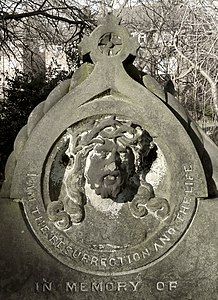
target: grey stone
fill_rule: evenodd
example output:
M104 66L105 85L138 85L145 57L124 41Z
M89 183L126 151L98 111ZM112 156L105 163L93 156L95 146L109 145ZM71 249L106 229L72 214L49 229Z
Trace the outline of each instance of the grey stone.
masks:
M91 275L69 269L49 255L34 238L31 232L26 225L19 204L6 199L0 199L1 231L1 241L0 245L1 255L1 267L0 271L1 283L1 299L22 299L26 300L33 299L71 299L82 300L87 299L91 300L102 299L106 300L117 299L134 299L138 300L147 299L186 299L213 300L217 299L217 221L217 204L218 198L211 200L203 200L198 203L198 212L194 222L176 248L172 251L162 260L142 272L121 276L103 276ZM114 291L109 291L111 281L114 285ZM136 292L133 288L131 281L136 287ZM95 288L99 284L99 290ZM120 288L123 282L124 287ZM120 287L118 292L118 283ZM47 290L51 287L51 291Z
M7 162L6 181L3 185L3 196L11 199L1 199L1 209L3 224L3 241L8 236L12 243L2 243L2 262L3 268L2 297L30 299L137 299L215 299L216 265L215 222L216 201L207 197L217 192L216 146L206 138L173 96L163 93L157 83L131 66L128 57L136 54L138 44L111 14L80 44L82 55L89 55L93 63L86 63L77 70L71 79L58 86L49 96L47 100L35 108L26 126L17 137L12 156ZM7 261L15 256L15 262L7 269Z
M44 102L41 102L41 103L37 105L31 113L28 119L28 131L27 129L28 136L30 135L32 131L40 120L44 115Z
M67 94L69 90L70 80L71 79L67 79L59 84L49 95L44 104L44 111L43 109L44 114L55 105L56 102L60 100L63 96Z
M5 169L5 179L1 189L1 197L7 198L10 197L11 184L14 173L15 165L16 167L16 159L14 151L13 151L8 158Z
M165 93L164 90L156 80L148 74L145 74L143 77L143 83L148 90L149 90L164 101L166 101Z
M70 85L70 90L71 90L77 86L81 83L87 78L88 78L92 71L93 71L94 67L94 65L90 63L84 63L79 69L75 71L74 75L72 77Z

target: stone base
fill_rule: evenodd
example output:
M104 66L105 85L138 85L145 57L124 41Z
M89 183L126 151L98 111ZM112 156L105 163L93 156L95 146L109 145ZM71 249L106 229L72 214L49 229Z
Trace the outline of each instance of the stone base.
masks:
M103 277L85 274L66 267L47 253L32 235L19 204L7 199L1 199L0 203L1 225L0 256L1 288L0 299L38 299L72 299L81 300L86 299L90 300L107 299L138 299L142 300L165 299L181 299L216 300L218 293L216 286L218 281L217 274L217 264L218 260L217 253L218 246L217 231L218 199L203 200L199 202L197 214L186 234L177 245L176 249L170 252L159 262L142 272L129 275L112 277Z

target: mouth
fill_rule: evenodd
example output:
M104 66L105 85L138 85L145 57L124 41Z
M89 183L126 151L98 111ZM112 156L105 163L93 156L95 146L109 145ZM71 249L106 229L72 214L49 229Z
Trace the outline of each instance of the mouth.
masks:
M115 171L111 172L107 174L103 177L103 180L106 185L112 185L118 181L119 179L120 181L120 172L118 171Z

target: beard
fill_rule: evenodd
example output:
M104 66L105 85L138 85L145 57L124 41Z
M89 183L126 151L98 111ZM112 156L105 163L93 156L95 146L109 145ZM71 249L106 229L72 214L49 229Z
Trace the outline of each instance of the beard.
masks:
M91 182L90 180L88 181L90 184L92 189L94 189L96 194L101 196L103 199L106 198L116 199L116 198L122 190L123 188L124 181L122 178L121 172L117 170L115 171L108 172L101 176L96 175L95 179L95 183Z

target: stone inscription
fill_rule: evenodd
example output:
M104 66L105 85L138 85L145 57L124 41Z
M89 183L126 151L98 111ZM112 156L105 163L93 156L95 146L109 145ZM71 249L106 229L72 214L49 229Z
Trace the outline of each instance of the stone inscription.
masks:
M66 292L84 292L88 291L95 292L105 292L103 291L112 292L129 291L133 291L133 292L137 291L139 283L141 282L137 282L129 281L130 282L120 281L114 282L110 281L112 282L89 282L91 283L81 282L78 283L74 282L66 282L65 287Z
M11 182L11 195L21 199L27 221L36 237L45 250L68 268L94 275L116 277L143 271L158 263L173 251L190 227L197 211L198 200L207 196L207 183L202 165L191 138L184 129L177 115L173 113L170 107L161 104L156 93L146 92L147 79L140 80L140 74L136 71L136 76L123 67L123 62L131 67L132 59L126 60L129 55L135 57L138 44L130 36L127 30L121 26L118 19L109 14L91 34L79 44L83 56L88 54L91 60L78 71L69 84L73 91L63 90L63 106L59 105L55 92L53 103L57 108L49 112L31 133L25 147L25 152L18 160ZM83 68L87 69L86 79L82 85L78 85L83 74ZM36 146L39 136L43 136L37 148ZM30 118L28 125L35 127ZM160 282L157 289L163 288ZM51 105L48 98L46 105ZM85 289L82 283L81 289ZM47 289L53 288L48 285Z
M158 283L157 281L156 288L159 291L172 291L176 289L178 285L178 281L171 281L165 282L159 281Z
M151 253L156 252L165 247L168 243L172 241L173 238L177 231L172 227L171 227L163 234L158 238L156 242L152 245L150 249L146 248L139 252L134 252L126 256L110 257L92 256L85 252L64 241L65 240L62 235L58 236L54 234L44 219L37 205L31 212L37 225L50 244L55 248L62 252L65 255L76 260L80 260L81 262L86 263L92 266L92 265L102 267L117 267L130 264L142 260L146 261L147 258L150 257Z
M141 286L145 284L142 280L138 281L113 281L115 280L107 281L94 281L88 282L84 281L80 282L66 281L60 285L55 282L44 279L40 282L35 282L35 291L44 293L45 292L51 292L61 286L61 289L67 293L95 292L99 293L100 292L120 292L124 291L131 292L137 292ZM155 289L159 292L167 291L171 292L178 287L178 281L158 281L155 283L153 283Z
M182 222L183 222L190 209L190 205L192 200L191 196L192 196L194 184L193 169L192 165L191 164L189 165L185 165L183 166L185 174L184 188L184 192L185 194L183 197L183 199L176 217L177 221Z
M190 217L193 207L193 195L192 195L194 184L193 169L192 165L183 165L184 178L185 178L183 187L184 193L180 201L174 223L160 233L152 242L141 248L126 254L116 252L112 253L98 253L97 251L94 253L89 252L89 250L85 250L77 245L73 245L71 241L63 233L52 226L49 221L46 215L43 207L38 202L35 191L35 182L38 177L34 174L29 174L27 180L27 198L29 205L29 215L35 224L34 228L41 234L51 247L63 255L74 264L79 263L92 269L97 270L118 269L124 266L128 267L132 265L135 269L135 265L139 263L145 265L157 254L164 251L164 249L175 243L175 241L181 233L181 226L183 226Z
M109 281L105 282L101 281L97 282L98 281L88 282L76 282L68 281L63 284L62 285L62 289L66 292L70 293L87 292L116 292L127 291L136 292L139 288L142 282L140 281ZM52 281L49 281L43 278L44 279L40 282L36 282L35 285L35 291L40 292L50 292L54 289L55 289L57 285L58 284Z

